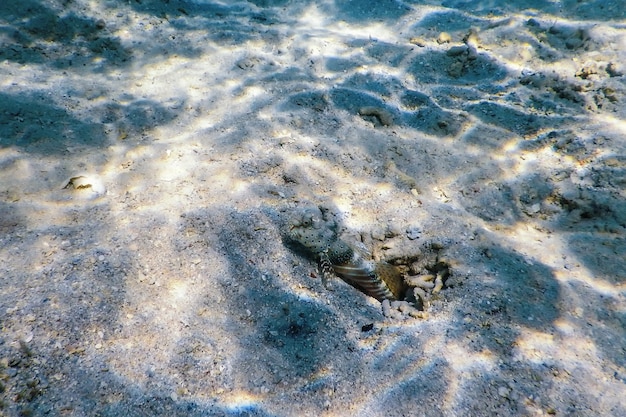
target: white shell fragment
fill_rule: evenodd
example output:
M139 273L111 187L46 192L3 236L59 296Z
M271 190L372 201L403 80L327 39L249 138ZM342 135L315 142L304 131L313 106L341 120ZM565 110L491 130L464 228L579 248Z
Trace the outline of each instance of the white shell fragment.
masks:
M95 175L89 174L84 174L71 177L63 182L63 190L72 190L82 197L89 199L97 198L106 194L106 188L102 180Z

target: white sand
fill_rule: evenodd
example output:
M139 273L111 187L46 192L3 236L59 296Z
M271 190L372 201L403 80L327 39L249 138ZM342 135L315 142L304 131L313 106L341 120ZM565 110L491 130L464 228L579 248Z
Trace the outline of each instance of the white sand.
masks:
M626 6L621 0L573 1L381 1L25 0L0 4L0 415L201 416L491 416L546 415L569 416L626 415L626 200ZM280 229L292 208L321 203L339 218L345 240L362 243L380 259L410 258L449 265L453 273L422 319L385 319L380 304L339 281L331 292L322 287L315 263L285 245Z

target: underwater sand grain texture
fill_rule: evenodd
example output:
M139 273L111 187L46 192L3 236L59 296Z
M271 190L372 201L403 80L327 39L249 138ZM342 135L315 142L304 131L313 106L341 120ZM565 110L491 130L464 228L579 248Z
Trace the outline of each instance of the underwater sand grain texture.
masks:
M626 6L620 0L574 1L329 1L73 0L24 0L0 5L0 415L15 416L411 416L626 415L626 273L626 65ZM410 259L408 271L418 277L445 263L451 274L421 318L398 314L385 318L379 303L338 280L325 290L314 260L286 244L283 226L288 210L323 204L336 219L342 239L381 260Z

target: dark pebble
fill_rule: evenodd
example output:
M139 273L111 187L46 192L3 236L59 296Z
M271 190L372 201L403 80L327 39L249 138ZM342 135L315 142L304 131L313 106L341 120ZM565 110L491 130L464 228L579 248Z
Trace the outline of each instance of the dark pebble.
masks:
M366 332L372 330L374 326L374 324L372 323L368 323L370 324L363 325L361 330L362 332Z

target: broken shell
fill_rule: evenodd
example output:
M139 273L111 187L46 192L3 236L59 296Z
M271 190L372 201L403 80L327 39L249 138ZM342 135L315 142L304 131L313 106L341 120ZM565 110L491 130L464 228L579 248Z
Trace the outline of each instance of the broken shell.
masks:
M88 174L84 174L71 177L63 182L63 189L79 190L82 192L89 192L84 196L93 198L101 196L106 194L106 188L104 184L97 176Z

